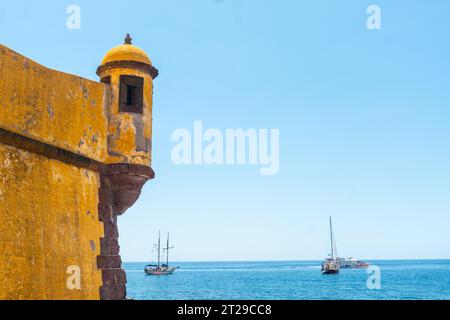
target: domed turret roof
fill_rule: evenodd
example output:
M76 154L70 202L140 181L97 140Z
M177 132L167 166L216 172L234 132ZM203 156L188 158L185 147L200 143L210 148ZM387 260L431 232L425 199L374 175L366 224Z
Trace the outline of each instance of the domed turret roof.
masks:
M101 64L104 65L111 62L122 61L131 61L143 63L148 65L152 65L151 61L147 54L141 49L131 44L132 39L128 33L124 44L113 48L107 53L103 59Z

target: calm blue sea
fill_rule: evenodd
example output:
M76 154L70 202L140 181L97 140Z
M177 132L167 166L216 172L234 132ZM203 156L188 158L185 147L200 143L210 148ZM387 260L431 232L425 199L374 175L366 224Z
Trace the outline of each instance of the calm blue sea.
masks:
M344 269L337 275L322 275L320 271L320 261L262 262L208 262L172 263L181 267L171 276L146 276L143 270L146 263L123 263L128 279L128 297L137 300L154 299L158 300L225 299L235 300L248 299L286 299L290 300L303 299L311 300L318 299L450 299L450 260L386 260L382 261L368 261L372 264L379 266L381 271L381 290L371 290L366 286L369 275L366 270L350 269Z

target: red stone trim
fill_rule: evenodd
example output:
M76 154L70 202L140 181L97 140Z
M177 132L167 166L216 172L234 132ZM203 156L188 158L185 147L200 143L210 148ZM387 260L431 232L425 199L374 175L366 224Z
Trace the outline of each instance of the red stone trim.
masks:
M104 238L100 239L100 249L101 253L97 260L97 265L102 271L103 285L100 289L100 296L102 300L121 300L126 299L126 275L123 269L121 269L120 247L118 241L119 234L117 224L117 216L122 214L135 203L139 196L143 185L149 180L154 178L154 173L151 168L143 166L128 164L113 164L104 167L100 174L101 184L99 191L99 203L98 208L100 221L104 222Z

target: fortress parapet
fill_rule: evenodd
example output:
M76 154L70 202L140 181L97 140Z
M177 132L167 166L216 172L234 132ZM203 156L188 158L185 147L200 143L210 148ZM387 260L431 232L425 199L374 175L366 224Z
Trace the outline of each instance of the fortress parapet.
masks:
M131 37L127 36L124 44L112 49L107 53L97 71L101 81L97 82L46 68L5 47L0 45L0 250L0 299L124 299L126 295L126 276L122 269L119 252L117 218L136 202L144 184L155 176L151 166L153 81L158 74L145 52L131 43Z

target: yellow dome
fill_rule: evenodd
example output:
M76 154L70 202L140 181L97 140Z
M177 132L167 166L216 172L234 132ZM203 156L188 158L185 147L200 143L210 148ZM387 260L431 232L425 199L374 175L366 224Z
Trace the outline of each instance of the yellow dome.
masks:
M131 61L140 62L145 64L152 65L151 61L146 53L141 49L131 44L123 44L125 45L120 45L112 49L107 53L103 59L101 64L104 65L111 62L120 61Z

